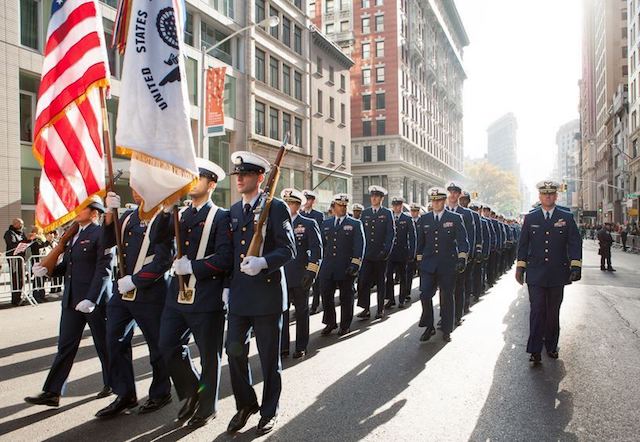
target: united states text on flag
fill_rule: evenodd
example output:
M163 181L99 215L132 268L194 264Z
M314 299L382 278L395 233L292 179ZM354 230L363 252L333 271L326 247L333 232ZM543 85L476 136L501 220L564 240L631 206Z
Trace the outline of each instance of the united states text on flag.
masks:
M42 167L36 210L36 223L49 231L74 218L79 210L89 204L91 196L103 193L105 188L104 155L102 139L101 88L109 88L109 71L101 17L95 0L53 0L45 48L42 75L38 96L34 129L33 153Z

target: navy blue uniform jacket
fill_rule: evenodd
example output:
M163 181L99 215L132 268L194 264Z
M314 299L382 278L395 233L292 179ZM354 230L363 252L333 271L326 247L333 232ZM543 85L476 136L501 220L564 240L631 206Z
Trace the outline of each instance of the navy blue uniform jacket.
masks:
M302 287L302 281L306 272L310 272L314 278L317 276L322 260L322 243L320 235L319 227L315 220L298 215L292 223L296 246L296 258L285 265L285 273L288 288Z
M476 232L474 218L471 210L458 205L453 212L458 214L462 216L463 221L466 232L468 244L469 244L469 256L473 257L475 254ZM445 206L445 210L450 210L446 204Z
M413 260L415 256L416 244L416 234L414 222L410 216L405 213L401 213L398 219L395 223L396 231L395 241L389 260L396 262L401 262Z
M360 269L365 252L364 233L361 221L346 215L340 226L335 228L335 217L331 217L323 221L322 228L321 227L324 247L324 254L319 276L322 279L326 279L339 281L347 279L346 270L350 265L355 265Z
M443 210L439 223L435 221L434 213L430 212L421 216L417 224L417 260L420 264L420 270L425 273L448 272L454 273L458 258L468 258L469 247L466 230L461 215L448 210Z
M362 211L360 222L361 221L364 228L366 244L365 259L376 261L382 261L388 259L394 243L395 233L395 227L392 212L388 208L380 207L374 216L373 208L369 207Z
M322 224L324 220L324 216L322 212L321 212L317 210L313 209L309 212L305 212L302 210L299 211L299 215L301 215L306 218L309 218L315 220L319 228Z

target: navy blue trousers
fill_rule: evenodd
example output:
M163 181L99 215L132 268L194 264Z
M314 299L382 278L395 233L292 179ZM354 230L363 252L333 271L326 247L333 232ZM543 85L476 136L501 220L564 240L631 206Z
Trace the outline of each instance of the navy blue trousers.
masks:
M449 271L429 273L422 272L420 276L420 297L422 305L422 312L419 324L419 327L434 328L434 318L433 303L432 299L439 288L440 292L440 314L442 322L441 324L443 333L447 334L451 333L453 329L455 312L454 291L456 273Z
M289 305L293 304L295 308L296 332L296 342L295 347L296 351L306 351L309 340L309 314L308 291L301 287L288 288L288 293ZM288 308L283 314L283 320L281 346L281 350L285 350L289 351L290 343L290 333L289 329L290 311Z
M374 261L365 259L359 274L358 287L358 306L366 310L370 310L371 294L372 283L376 282L377 298L377 309L378 313L382 312L384 308L386 285L386 277L387 261Z
M340 324L340 328L345 330L350 328L352 322L354 309L354 297L355 295L353 285L354 278L347 278L340 280L324 279L320 282L324 308L323 323L332 326L337 324L336 309L334 300L336 288L339 290L340 309L341 313Z
M532 285L528 285L529 297L531 309L530 312L530 333L527 345L527 353L541 353L544 343L544 346L548 352L556 351L559 338L560 327L559 320L560 307L563 299L564 286L552 287L543 287Z

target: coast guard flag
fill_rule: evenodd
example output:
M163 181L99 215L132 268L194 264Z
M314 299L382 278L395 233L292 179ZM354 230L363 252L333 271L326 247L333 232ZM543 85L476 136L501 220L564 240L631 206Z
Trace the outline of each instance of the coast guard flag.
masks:
M198 176L192 135L190 125L189 108L183 51L182 9L181 2L169 0L131 0L127 5L130 9L123 11L128 25L116 134L117 153L131 157L130 174L130 185L144 200L140 208L142 217L150 217L159 206L170 202L187 193Z
M102 22L95 0L57 0L52 2L43 62L41 82L39 88L34 128L33 154L42 167L36 209L36 224L47 230L52 230L74 218L78 212L89 204L93 195L103 193L105 186L102 134L101 88L109 88L109 71Z

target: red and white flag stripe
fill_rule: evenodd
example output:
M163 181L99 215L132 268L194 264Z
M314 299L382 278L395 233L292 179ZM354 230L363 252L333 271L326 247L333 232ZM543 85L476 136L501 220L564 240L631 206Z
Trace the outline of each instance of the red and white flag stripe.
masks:
M73 218L76 210L86 204L91 196L102 191L105 185L102 137L101 95L99 87L108 87L109 73L101 19L95 0L55 0L53 4L49 26L39 94L36 109L35 136L33 148L34 154L42 166L42 172L36 211L36 221L40 226L53 228Z

